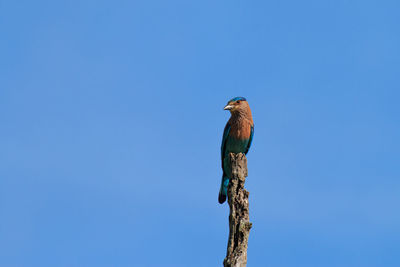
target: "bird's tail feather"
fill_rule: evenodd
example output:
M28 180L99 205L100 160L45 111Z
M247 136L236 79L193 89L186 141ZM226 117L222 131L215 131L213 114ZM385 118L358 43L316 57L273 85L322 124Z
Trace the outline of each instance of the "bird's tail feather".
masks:
M218 198L219 203L222 204L226 201L227 193L227 189L229 182L229 178L225 176L222 177L221 185L219 193Z

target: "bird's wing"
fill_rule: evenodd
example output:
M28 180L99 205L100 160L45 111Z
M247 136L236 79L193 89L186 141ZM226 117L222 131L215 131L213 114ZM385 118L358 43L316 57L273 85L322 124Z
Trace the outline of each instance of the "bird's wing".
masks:
M221 153L222 169L223 169L224 162L224 158L226 147L226 143L231 127L228 121L224 129L223 137L221 147Z
M251 131L250 136L247 147L245 153L246 155L249 150L252 142L252 141L254 133L254 126L255 125L251 126Z

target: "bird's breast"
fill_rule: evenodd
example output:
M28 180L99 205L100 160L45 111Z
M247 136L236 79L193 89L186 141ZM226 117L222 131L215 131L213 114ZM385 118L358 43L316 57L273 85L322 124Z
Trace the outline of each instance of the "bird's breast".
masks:
M226 149L225 153L228 154L232 152L233 153L243 153L246 151L251 134L251 125L247 121L241 120L231 124L231 129L228 136L226 145Z
M241 140L245 140L250 138L251 134L251 125L249 121L242 119L244 120L239 120L231 124L230 136L235 139Z

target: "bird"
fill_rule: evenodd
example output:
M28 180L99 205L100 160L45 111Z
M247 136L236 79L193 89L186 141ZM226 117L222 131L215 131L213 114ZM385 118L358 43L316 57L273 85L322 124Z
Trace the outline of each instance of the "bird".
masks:
M242 153L247 154L250 148L253 139L254 131L254 125L250 108L250 107L245 97L236 97L228 101L227 105L224 108L224 110L230 110L231 116L224 129L221 147L221 158L223 174L220 188L218 196L218 200L220 204L224 203L227 197L227 190L231 173L229 161L229 153Z

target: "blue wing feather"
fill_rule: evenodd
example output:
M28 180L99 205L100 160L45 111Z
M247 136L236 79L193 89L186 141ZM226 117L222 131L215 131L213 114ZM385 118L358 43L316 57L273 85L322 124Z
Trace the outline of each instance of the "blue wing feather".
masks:
M251 131L250 136L247 147L245 151L245 154L247 154L251 146L252 141L254 133L254 126L255 125L251 126Z
M226 143L231 127L229 123L229 120L224 129L224 130L222 142L221 147L221 155L222 167L223 169L223 164L224 158L226 147Z
M218 200L220 204L224 203L226 199L228 183L229 183L229 179L226 174L224 168L224 158L226 149L226 145L229 133L231 129L231 127L228 121L224 129L224 130L221 147L221 160L223 172L220 189L219 193Z

